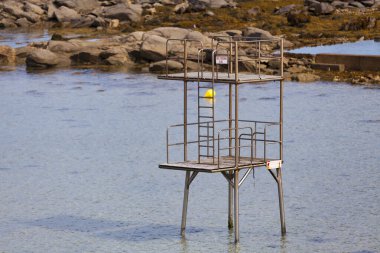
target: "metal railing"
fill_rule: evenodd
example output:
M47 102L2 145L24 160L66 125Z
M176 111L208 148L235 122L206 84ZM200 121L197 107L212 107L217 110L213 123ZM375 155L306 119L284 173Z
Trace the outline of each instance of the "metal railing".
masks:
M281 140L271 139L267 138L268 127L273 126L278 126L279 122L258 121L248 120L239 120L239 122L252 124L249 126L240 127L238 131L243 131L239 136L238 148L239 152L236 154L226 155L235 159L235 164L239 166L242 157L251 164L253 163L255 159L259 159L266 163L267 159L267 150L269 144L281 144ZM206 143L210 141L217 141L217 156L211 160L198 162L201 163L217 165L218 168L223 168L222 163L225 156L221 155L223 151L235 150L235 146L228 144L226 148L220 143L226 140L231 140L235 139L235 136L223 136L223 133L227 133L231 130L236 130L233 128L221 128L218 133L216 138L212 137L206 140L188 140L186 145ZM184 124L176 124L168 127L166 133L166 143L167 163L171 163L170 154L170 147L176 147L185 146L185 142L170 142L170 130L176 128L180 128L184 126ZM258 156L257 151L257 147L259 142L263 143L262 155ZM241 149L249 149L249 156L241 156ZM217 124L229 122L229 120L216 120L212 122ZM187 126L196 126L200 123L188 123ZM180 159L175 162L185 162L185 159ZM243 141L249 141L249 144L242 144ZM258 130L258 125L261 125L262 130ZM248 130L248 132L244 132L244 130ZM204 123L211 123L209 122L201 122ZM274 157L271 157L272 160Z
M211 48L205 48L203 42L199 40L185 39L168 39L166 43L166 58L165 77L169 79L169 67L168 60L174 60L179 62L183 62L183 78L187 78L189 60L198 65L198 78L204 78L204 69L205 57L204 53L209 51L211 54L211 58L207 62L211 64L211 68L210 72L215 79L218 79L220 70L219 65L215 61L215 57L223 55L227 56L227 69L225 73L227 73L229 78L231 74L237 76L240 71L241 65L247 64L251 62L255 65L254 70L245 66L245 72L256 73L260 80L263 72L262 63L272 60L277 60L280 62L278 72L277 74L273 73L270 75L275 76L283 77L283 38L263 39L254 37L232 36L211 36ZM278 50L274 51L275 47L270 47L271 50L266 50L264 46L274 44L278 45ZM189 56L189 50L194 48L195 43L197 52L193 55ZM223 54L221 52L224 50Z

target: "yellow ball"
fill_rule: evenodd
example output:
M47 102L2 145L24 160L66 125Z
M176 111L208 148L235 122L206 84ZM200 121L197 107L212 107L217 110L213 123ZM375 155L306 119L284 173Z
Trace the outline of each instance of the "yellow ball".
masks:
M204 97L208 98L212 98L216 96L216 94L215 90L211 89L209 89L205 92Z

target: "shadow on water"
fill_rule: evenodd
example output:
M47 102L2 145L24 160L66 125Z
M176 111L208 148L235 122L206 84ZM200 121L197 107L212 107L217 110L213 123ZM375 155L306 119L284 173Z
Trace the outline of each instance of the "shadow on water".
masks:
M23 223L29 226L33 226L58 231L66 231L86 233L92 236L106 239L137 242L142 241L148 241L162 239L172 239L181 238L178 225L152 224L134 224L122 221L113 221L66 215L59 216L51 217ZM204 229L192 227L188 227L185 232L188 234L192 234L204 232ZM181 243L185 243L186 239L182 238Z

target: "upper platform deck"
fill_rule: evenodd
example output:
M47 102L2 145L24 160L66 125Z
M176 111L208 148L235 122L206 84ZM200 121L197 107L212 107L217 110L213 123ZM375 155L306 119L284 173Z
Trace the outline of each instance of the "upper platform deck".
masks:
M180 39L169 39L166 44L166 61L164 73L158 76L159 79L172 80L178 80L196 82L229 83L235 84L248 83L254 83L272 81L279 81L283 80L283 40L279 38L275 38L268 40L246 37L211 37L209 41L204 41ZM172 69L172 66L178 66L178 63L182 64L182 68L178 69Z
M174 73L163 75L158 76L159 79L172 80L180 80L194 82L198 81L205 82L211 82L213 81L217 83L236 83L240 84L245 83L254 83L272 81L279 81L284 79L281 76L273 75L258 74L250 73L239 73L236 81L235 74L224 73L220 73L213 77L213 72L203 72L201 76L198 72L189 72L185 77L185 73Z

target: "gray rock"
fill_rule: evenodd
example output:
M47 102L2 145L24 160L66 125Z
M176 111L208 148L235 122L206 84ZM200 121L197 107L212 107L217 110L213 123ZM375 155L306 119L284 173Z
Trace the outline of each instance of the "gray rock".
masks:
M55 17L55 12L57 9L54 4L50 3L49 3L47 7L48 8L47 15L48 19L54 19Z
M2 11L8 13L17 18L19 18L23 17L24 10L23 12L22 7L22 5L21 4L17 2L13 3L8 2L4 2L3 4L2 2Z
M190 6L188 2L184 2L182 3L181 3L175 6L173 10L174 12L178 14L182 14L189 11L189 8Z
M274 69L280 69L281 64L280 60L274 59L275 60L270 60L268 63L268 67ZM290 61L286 58L285 57L283 63L284 67L287 67L289 62Z
M72 27L75 28L91 27L95 27L99 26L97 22L95 22L95 17L91 15L84 17L82 17L79 19L72 22Z
M164 38L156 35L146 35L144 40L141 46L140 52L140 56L144 59L151 61L160 61L166 58L166 43L167 39Z
M350 6L356 7L359 8L365 8L365 7L362 3L358 2L354 1L356 2L350 2Z
M87 50L89 51L84 51L74 54L70 57L72 66L73 65L95 65L99 64L100 60L99 57L100 51L98 50Z
M269 40L274 38L274 36L269 32L258 28L252 27L248 27L242 30L244 38L245 37L249 37L257 39L265 40Z
M3 65L11 64L15 63L16 57L16 52L14 48L7 46L1 46L0 44L0 64Z
M316 5L312 5L312 6L314 9L314 13L317 15L327 15L333 13L335 11L335 7L328 3L322 2L321 3Z
M336 8L341 9L347 8L349 4L348 2L338 1L333 1L331 4L332 6Z
M291 5L284 6L278 9L274 12L274 14L279 15L285 15L292 11L292 10L297 9L299 9L303 6L295 4L291 4Z
M125 4L119 4L117 5L105 8L103 13L104 17L112 19L118 19L121 21L125 21L140 22L142 13L142 9L141 5L132 5L128 6Z
M39 15L42 15L46 12L39 6L29 2L25 2L23 9L26 12L31 12L35 13Z
M69 53L78 52L83 46L79 43L78 43L71 41L61 41L51 40L50 42L49 40L48 46L47 48L52 52L60 54L63 53Z
M310 6L314 4L318 4L321 2L314 0L305 0L304 2L306 6Z
M62 6L60 7L54 11L54 12L56 19L60 22L69 22L75 20L79 20L81 17L81 15L76 12L76 11L65 6Z
M166 70L166 62L165 60L163 61L155 62L150 64L149 67L149 71L154 72L165 72ZM171 60L168 60L167 65L168 63L168 71L173 71L182 70L183 68L183 64L179 62Z
M373 0L363 0L365 1L361 1L361 2L364 6L369 7L373 6L375 3L375 1Z
M79 12L82 12L87 13L101 6L97 0L55 0L54 2L58 7L63 6L74 9Z
M13 20L11 19L5 18L1 20L0 21L0 29L9 28L16 28L17 26Z
M27 67L34 68L48 68L56 66L69 66L70 64L70 60L66 57L62 55L58 54L56 54L48 50L44 49L37 49L27 56L26 61L26 63Z
M18 19L14 22L18 25L16 26L23 27L28 27L33 23L29 22L26 18L20 18Z
M198 0L205 3L207 7L212 8L216 8L231 7L235 7L236 5L236 3L234 1L230 0Z
M317 75L309 73L298 73L300 74L293 75L291 78L292 80L302 82L312 82L320 80L320 77Z
M189 32L189 31L190 30L181 28L173 27L159 27L147 32L146 35L155 35L169 39L185 39Z

